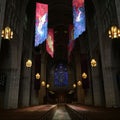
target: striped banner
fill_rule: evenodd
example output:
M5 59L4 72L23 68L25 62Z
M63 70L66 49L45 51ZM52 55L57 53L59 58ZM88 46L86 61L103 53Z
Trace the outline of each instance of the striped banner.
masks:
M49 28L48 31L48 37L46 41L46 50L51 56L52 58L54 55L54 30L51 28Z

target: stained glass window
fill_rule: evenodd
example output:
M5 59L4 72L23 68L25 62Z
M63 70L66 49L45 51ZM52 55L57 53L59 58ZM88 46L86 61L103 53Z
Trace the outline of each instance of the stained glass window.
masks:
M54 85L58 87L63 87L68 85L68 72L66 66L62 64L61 64L57 65L57 67L55 68L54 77Z

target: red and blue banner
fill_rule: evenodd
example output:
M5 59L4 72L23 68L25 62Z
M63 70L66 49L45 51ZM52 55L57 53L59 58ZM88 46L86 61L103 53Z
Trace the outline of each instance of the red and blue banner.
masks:
M54 55L54 30L51 28L49 28L48 31L48 37L46 41L46 50L51 56L52 58Z
M35 47L39 45L40 44L42 44L47 38L48 32L47 34L48 28L48 5L47 4L37 3L36 4L36 14L35 29L35 45L34 43Z
M74 32L74 39L77 39L79 36L80 35L85 31L85 13L84 0L73 0L73 18Z

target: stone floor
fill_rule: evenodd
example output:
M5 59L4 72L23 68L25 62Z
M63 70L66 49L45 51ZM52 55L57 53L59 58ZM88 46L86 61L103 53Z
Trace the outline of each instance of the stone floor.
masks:
M41 120L40 116L44 114L50 109L52 109L50 108L55 106L53 105L41 105L39 106L31 107L19 109L13 110L0 110L0 120ZM77 105L73 105L69 104L68 106L75 110L76 110L81 114L86 116L87 120L120 120L120 108L105 108L89 106ZM55 110L53 118L50 120L71 120L71 119L64 106L57 106L57 109Z
M71 119L68 113L65 108L65 106L58 106L55 112L52 120L71 120Z

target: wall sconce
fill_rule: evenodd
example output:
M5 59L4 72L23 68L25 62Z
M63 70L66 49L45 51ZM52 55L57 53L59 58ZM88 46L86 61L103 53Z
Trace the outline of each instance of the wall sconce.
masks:
M92 59L91 61L91 65L92 67L96 67L97 65L97 63L95 59Z
M41 84L41 86L45 86L46 83L44 82L46 81L42 81Z
M87 78L87 75L84 71L82 74L82 78L85 79Z
M9 40L13 38L13 30L12 32L10 27L5 27L4 31L3 29L2 32L1 37L5 39L8 39Z
M76 88L76 84L74 82L73 87L74 88Z
M49 88L50 86L50 84L47 84L46 87Z
M79 80L77 83L78 86L81 86L82 84L83 83Z
M111 26L110 30L108 32L109 38L114 39L115 38L119 38L120 36L120 29L117 28L117 26Z
M32 66L32 62L29 58L26 63L26 67L31 67Z
M40 74L38 72L36 75L36 79L40 79Z

